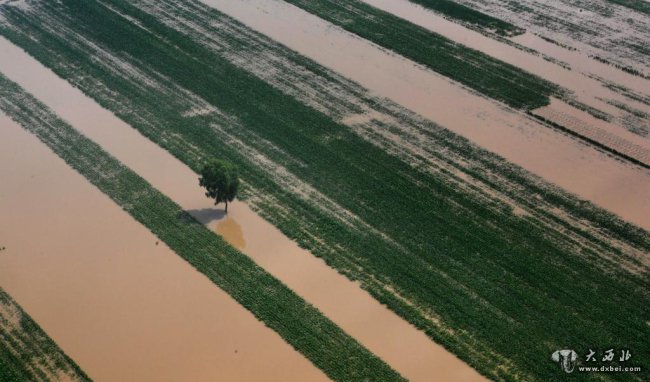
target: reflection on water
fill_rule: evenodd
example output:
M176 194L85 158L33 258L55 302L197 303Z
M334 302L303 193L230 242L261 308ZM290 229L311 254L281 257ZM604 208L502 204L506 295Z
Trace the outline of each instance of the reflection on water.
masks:
M243 232L241 227L235 219L230 217L226 215L226 217L218 221L214 227L215 231L219 234L229 243L237 249L242 250L246 248L246 243Z
M231 214L226 214L224 210L218 207L212 208L203 208L188 210L187 212L200 222L208 226L225 239L230 244L240 250L246 249L246 242L242 228L238 221L233 215L233 208L240 204L236 202L231 204ZM208 200L201 200L204 204L208 204ZM246 208L243 205L239 208ZM195 196L198 197L199 193Z

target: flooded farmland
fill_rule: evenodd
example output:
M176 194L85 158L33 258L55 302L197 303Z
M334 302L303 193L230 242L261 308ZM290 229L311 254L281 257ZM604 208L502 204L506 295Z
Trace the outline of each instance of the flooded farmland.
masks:
M650 106L642 61L630 62L644 50L630 43L612 47L618 37L603 35L608 30L626 36L648 22L636 4L607 8L602 1L585 15L571 14L585 5L553 0L546 11L530 2L524 13L566 16L543 25L528 14L516 19L510 2L499 11L493 2L450 2L362 0L131 0L0 1L0 265L0 381L7 362L31 373L42 368L44 381L91 378L99 381L168 380L394 382L417 381L558 380L568 365L554 362L558 347L576 348L580 367L585 343L645 350L650 262ZM215 181L231 201L225 209L207 197L197 178L207 167L224 169ZM590 33L584 23L600 13L602 31ZM27 314L43 329L28 330ZM647 360L634 357L635 366L649 367ZM53 357L39 355L49 346ZM603 326L615 316L618 324ZM16 359L19 353L38 355Z
M491 15L511 21L533 33L544 36L554 42L574 48L590 56L598 56L621 65L634 67L647 73L648 57L642 46L649 38L647 25L649 18L647 13L634 10L606 0L599 0L587 2L579 2L564 0L555 0L542 3L526 0L504 6L501 1L493 0L484 1L470 0L461 0L460 2Z
M0 70L33 93L74 126L175 201L201 222L210 226L234 246L242 251L324 313L336 323L396 369L413 381L427 381L433 376L449 380L481 381L486 379L375 300L355 284L300 247L255 213L243 202L232 202L227 216L203 195L203 191L198 186L197 175L171 155L148 140L132 128L98 105L6 41L0 40L0 48L15 58L12 65L0 64ZM25 75L25 68L29 68L29 75Z
M624 119L629 113L613 106L611 102L623 103L646 113L650 113L650 106L619 94L610 87L614 85L628 89L640 94L648 95L650 80L638 77L607 64L593 59L583 52L555 45L529 32L510 39L521 46L507 44L508 41L499 41L476 31L470 30L407 1L366 0L367 3L394 14L457 42L490 55L564 87L570 92L570 97L589 106L618 117L612 120L625 134L627 126ZM646 126L650 121L641 119L635 122Z
M7 249L0 254L0 283L59 345L94 379L99 381L138 380L176 381L188 379L199 381L220 380L236 381L260 379L278 381L328 380L321 372L228 296L176 255L166 246L67 166L35 138L3 115L0 121L0 171L3 181L0 187L0 230L3 244Z

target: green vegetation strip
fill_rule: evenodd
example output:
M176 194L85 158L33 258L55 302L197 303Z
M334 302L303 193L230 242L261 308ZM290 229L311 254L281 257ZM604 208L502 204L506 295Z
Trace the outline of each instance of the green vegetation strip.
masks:
M0 381L7 382L28 382L60 380L73 381L92 381L22 309L4 290L0 287Z
M220 33L232 43L248 38L253 45L255 33L231 28L234 21L194 1L160 0L173 21L190 17L194 23L214 28L192 37L162 24L146 2L64 0L60 2L32 2L28 8L4 6L0 32L198 172L206 159L216 156L238 163L251 204L284 232L351 279L355 279L376 298L483 373L496 380L546 381L559 379L560 368L548 359L558 347L615 346L646 350L647 312L649 284L647 268L617 244L646 254L650 249L648 233L557 189L431 123L421 123L440 161L456 159L468 164L463 170L536 213L534 218L515 216L509 206L474 194L452 182L454 175L440 170L435 174L415 168L356 135L353 131L228 61L221 48L207 46L203 39ZM279 184L277 172L260 167L260 157L273 161L366 224L362 226L333 217L326 208ZM298 62L329 81L334 76L314 63L276 47L276 55ZM215 112L195 114L190 97L179 88L215 108ZM553 210L599 229L595 232L567 223L553 215ZM613 373L604 379L635 380L634 374ZM112 70L116 65L109 57L140 70ZM407 112L399 110L390 115L412 124ZM236 142L245 142L259 157L241 150ZM101 47L107 56L100 58L91 46ZM634 265L637 274L622 268L621 263ZM636 359L641 367L650 367L647 359ZM379 100L363 99L382 110ZM376 120L377 129L390 127ZM541 224L542 216L554 224ZM577 381L589 376L573 374Z
M357 0L284 0L352 33L404 56L487 96L501 101L515 108L528 110L547 105L550 101L548 96L560 93L557 86L536 76L477 51L469 48L403 19Z
M317 310L276 279L257 266L252 260L229 245L219 236L212 232L155 189L144 180L52 113L49 109L4 76L0 75L0 109L36 136L66 162L169 246L173 250L235 299L269 327L275 331L335 381L405 381L396 372L350 337Z
M479 27L488 32L493 30L498 34L504 36L514 36L524 34L525 30L503 20L493 17L451 0L408 0L424 7L440 13L450 18L458 21L464 24L470 24Z
M650 15L650 2L643 0L605 0L611 3L620 5L628 8L645 14Z

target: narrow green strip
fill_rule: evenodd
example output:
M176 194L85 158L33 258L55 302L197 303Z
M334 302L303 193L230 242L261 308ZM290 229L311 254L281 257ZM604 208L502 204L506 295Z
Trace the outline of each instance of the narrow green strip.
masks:
M287 287L255 264L250 258L231 247L219 236L213 233L140 177L55 115L44 105L5 77L0 75L0 109L35 135L71 166L168 245L173 250L230 295L281 336L334 380L344 382L387 381L403 381L403 378Z

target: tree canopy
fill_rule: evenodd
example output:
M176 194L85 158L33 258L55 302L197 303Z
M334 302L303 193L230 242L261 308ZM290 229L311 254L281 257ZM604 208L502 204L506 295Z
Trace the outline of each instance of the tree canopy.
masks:
M238 168L233 164L223 160L212 160L203 167L199 181L199 185L206 188L205 196L215 200L215 205L225 201L225 211L227 214L228 203L233 201L236 196L239 187Z

